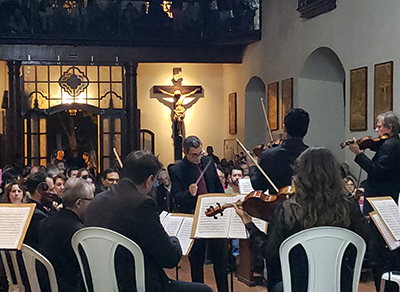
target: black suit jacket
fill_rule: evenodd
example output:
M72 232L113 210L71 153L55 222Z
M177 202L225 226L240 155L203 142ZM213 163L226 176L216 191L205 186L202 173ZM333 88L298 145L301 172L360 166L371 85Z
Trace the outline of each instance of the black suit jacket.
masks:
M71 240L74 233L84 227L77 214L70 210L66 209L62 209L56 214L46 218L40 223L39 230L39 250L52 264L55 270L58 284L60 292L67 292L84 291L79 265L71 245Z
M184 159L170 168L169 173L171 179L172 187L171 193L177 206L178 211L182 213L189 213L194 214L197 201L197 196L193 197L189 192L189 186L196 182L197 176L198 174L197 165L192 163L185 157ZM224 193L222 185L217 174L215 166L212 158L208 156L204 156L201 160L200 167L202 169L206 166L209 161L213 161L204 175L208 193Z
M355 162L368 173L367 182L367 187L365 193L365 197L386 196L391 196L397 203L398 199L398 195L400 191L400 140L398 135L395 135L385 141L371 160L365 154L361 153L355 157ZM366 199L364 204L364 214L367 215L372 209Z
M276 147L267 149L262 152L259 165L269 177L279 190L280 189L291 184L292 174L293 174L292 167L294 162L302 152L309 147L303 143L302 139L298 138L289 138L280 145ZM269 188L270 193L276 193L271 185L258 169L253 165L250 169L250 174L252 185L255 190L261 190L265 191Z
M86 214L85 225L107 228L115 231L129 238L139 245L144 255L146 279L146 292L159 292L164 291L163 286L169 281L162 268L173 268L179 263L181 256L181 248L178 239L174 237L170 238L161 225L155 200L149 196L141 194L130 180L123 178L117 184L112 186L111 189L97 195L92 201L88 207ZM134 280L133 258L125 250L117 249L116 262L116 266L119 291L135 291Z
M36 205L35 209L24 240L24 244L26 244L36 250L39 250L39 227L40 223L44 218L48 217L48 212L44 207L44 206L37 202L29 198L28 203L35 203Z

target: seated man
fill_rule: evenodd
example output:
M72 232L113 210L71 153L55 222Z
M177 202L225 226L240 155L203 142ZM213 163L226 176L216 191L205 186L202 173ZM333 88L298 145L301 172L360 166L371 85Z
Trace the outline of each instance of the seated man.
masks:
M24 240L24 243L37 250L38 250L39 246L39 225L41 221L45 218L51 213L55 213L57 212L53 204L53 200L56 196L53 180L46 174L40 172L31 176L27 181L27 189L30 194L30 198L27 203L35 203L36 205L33 215Z
M111 188L112 185L117 183L120 177L118 171L112 168L108 168L103 172L101 176L101 180L96 186L95 194L96 193L97 194L107 190Z
M145 265L146 291L151 292L195 291L202 292L213 291L203 284L169 280L162 268L173 268L179 263L181 256L181 248L177 238L168 236L160 222L157 208L156 201L148 195L161 168L161 164L156 157L147 151L136 151L129 154L125 159L122 171L122 179L113 187L95 197L87 210L85 225L107 228L115 231L129 238L139 245L143 252ZM135 291L133 266L131 257L126 254L125 250L117 250L116 261L116 268L119 290L124 292Z
M39 230L39 250L52 264L55 270L59 289L60 292L67 292L84 291L84 286L81 277L79 265L71 245L71 240L74 233L84 227L83 222L86 210L90 202L93 198L93 190L89 182L81 178L70 178L66 183L63 192L63 202L64 208L54 215L46 218L40 223Z

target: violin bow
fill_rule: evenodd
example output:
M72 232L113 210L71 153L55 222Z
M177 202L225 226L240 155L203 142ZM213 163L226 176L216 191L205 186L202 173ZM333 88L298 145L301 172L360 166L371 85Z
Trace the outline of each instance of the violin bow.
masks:
M273 141L274 140L272 134L268 119L268 117L266 111L264 102L264 98L262 96L261 98L261 102L264 115L265 119L269 134L270 138L270 141Z
M113 151L116 158L121 168L123 168L123 164L116 149L117 148L113 148Z
M250 153L242 143L241 143L239 139L236 139L236 141L239 145L244 151L248 157L249 157L258 169L264 176L275 190L278 194L279 190L269 177L260 166L256 160L252 157Z

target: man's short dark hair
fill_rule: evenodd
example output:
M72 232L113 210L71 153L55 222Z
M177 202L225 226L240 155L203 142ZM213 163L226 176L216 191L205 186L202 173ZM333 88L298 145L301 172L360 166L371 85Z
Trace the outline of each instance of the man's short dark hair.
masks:
M139 185L145 182L146 178L147 180L150 175L156 176L158 172L162 169L162 166L158 159L153 154L146 150L140 150L129 153L125 159L123 164L124 166L121 171L123 177L125 177L131 180L136 184Z
M188 152L189 151L191 147L196 148L198 148L202 146L202 142L201 141L198 137L194 136L189 136L184 140L183 145L183 147L186 152Z
M73 166L69 168L67 172L67 177L70 178L71 176L72 171L79 171L79 168L75 166Z
M292 137L294 137L303 138L306 134L308 130L309 122L310 120L308 112L307 113L304 109L298 108L294 108L289 111L285 116L284 120L284 124L286 128L286 132Z
M101 176L101 177L105 179L106 178L108 174L116 172L114 173L118 173L119 176L119 171L116 169L112 168L109 168L104 171L103 172Z
M46 178L49 177L46 173L43 173L39 172L29 177L26 184L26 188L32 196L35 192L39 184L46 181Z
M242 172L242 176L244 174L243 171L243 169L239 166L235 166L231 168L229 174L231 177L232 175L233 170L238 170Z

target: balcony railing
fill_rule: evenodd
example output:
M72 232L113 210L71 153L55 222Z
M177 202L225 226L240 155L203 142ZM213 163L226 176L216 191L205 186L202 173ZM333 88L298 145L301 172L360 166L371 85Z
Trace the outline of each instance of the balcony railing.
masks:
M260 39L260 0L240 0L172 1L159 2L100 0L7 0L0 5L0 43L37 44L55 44L92 45L96 44L110 45L147 46L217 45L227 43L237 44L254 42Z

